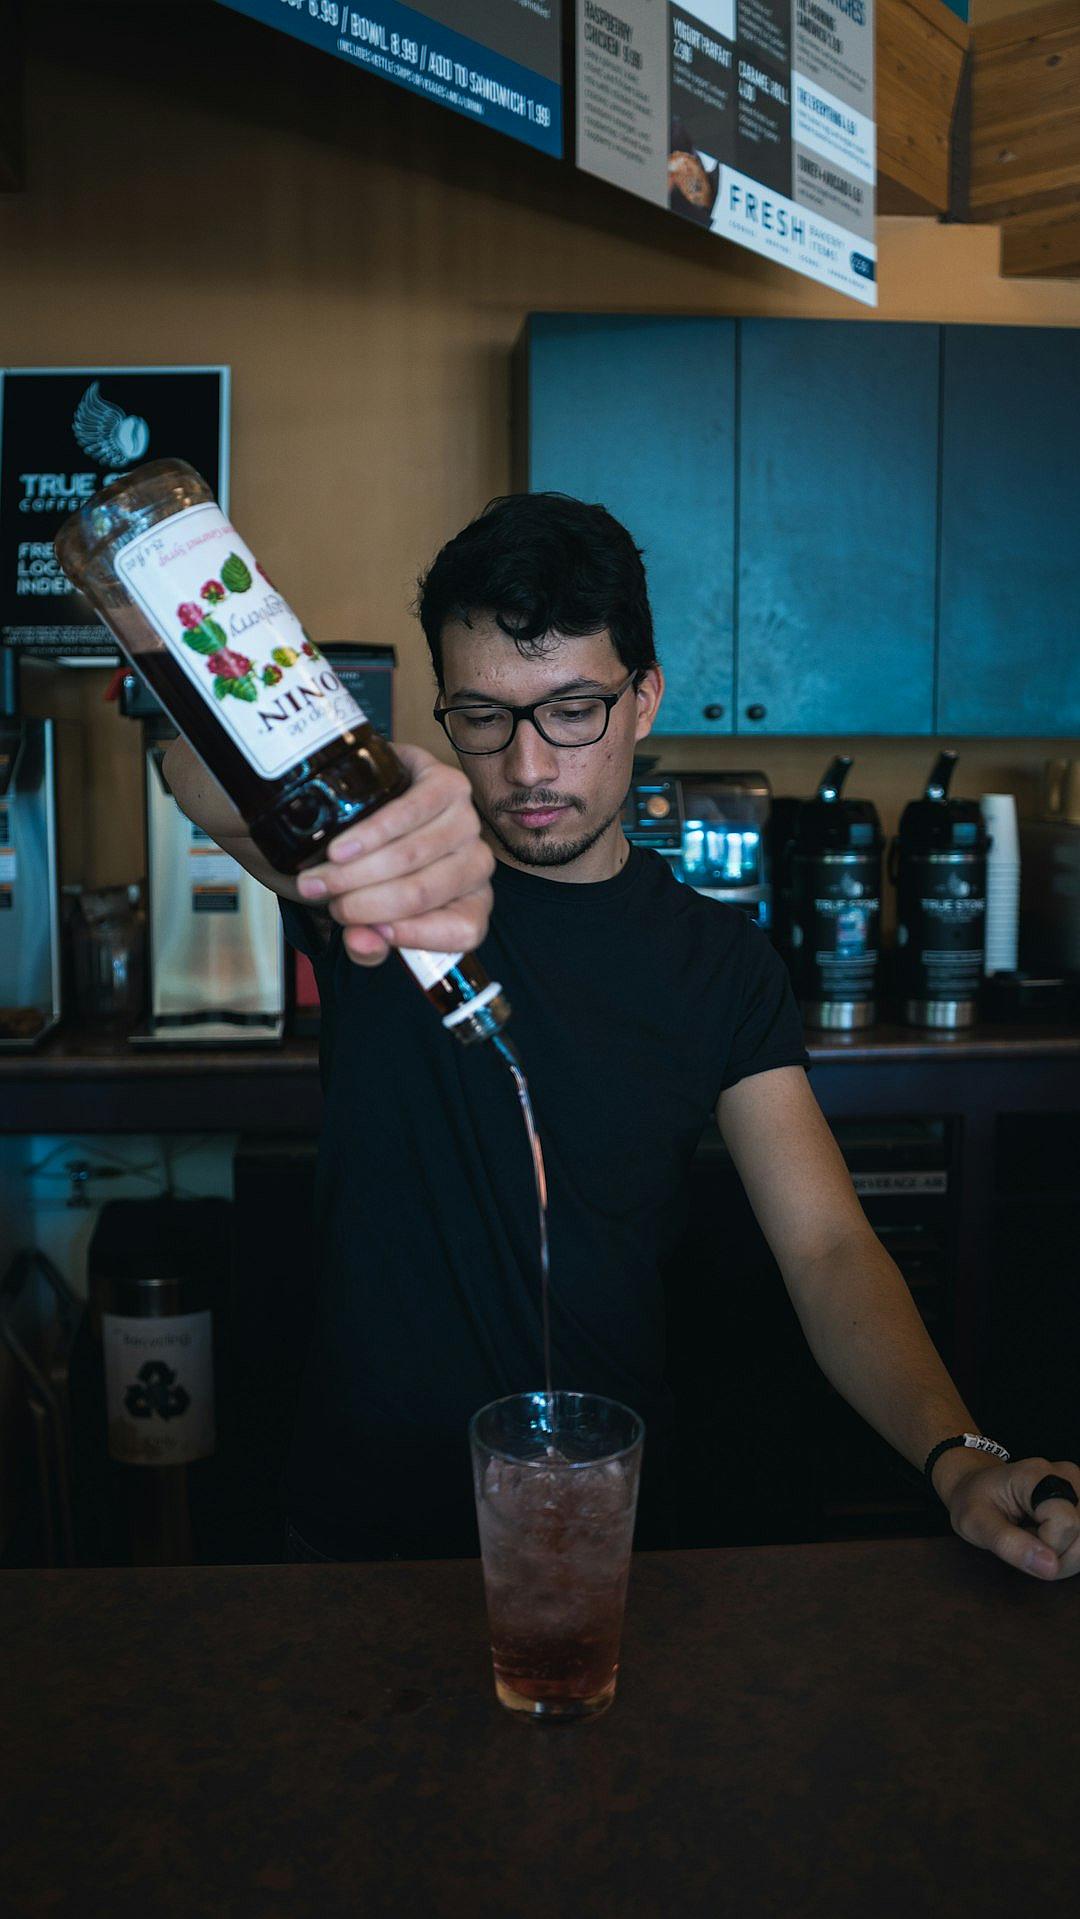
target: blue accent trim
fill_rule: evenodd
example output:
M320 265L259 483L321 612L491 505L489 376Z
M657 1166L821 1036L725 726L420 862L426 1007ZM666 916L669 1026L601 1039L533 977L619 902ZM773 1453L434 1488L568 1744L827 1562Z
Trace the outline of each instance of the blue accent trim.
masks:
M381 45L361 44L345 31L344 24L358 9L341 0L339 26L311 17L307 5L296 5L294 0L218 0L220 4L288 34L363 70L559 158L562 154L562 89L558 84L395 0L363 0L363 19L380 31ZM429 71L432 55L469 70L465 89ZM521 110L469 92L474 79L521 97ZM415 43L419 55L415 67L392 52L392 37ZM536 113L548 116L548 125L538 124Z
M0 377L5 373L26 377L58 374L71 375L89 375L94 378L106 376L188 373L220 373L228 376L229 366L213 364L162 364L127 364L120 366L99 366L83 363L76 365L50 366L8 366L0 369Z

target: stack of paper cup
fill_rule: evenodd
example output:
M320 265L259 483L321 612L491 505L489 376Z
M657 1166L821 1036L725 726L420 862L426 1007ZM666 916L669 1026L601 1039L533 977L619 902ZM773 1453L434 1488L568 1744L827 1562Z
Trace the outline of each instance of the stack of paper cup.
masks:
M992 843L988 855L984 970L986 974L1015 973L1018 967L1018 943L1020 887L1020 849L1015 796L1006 792L981 795L980 806Z

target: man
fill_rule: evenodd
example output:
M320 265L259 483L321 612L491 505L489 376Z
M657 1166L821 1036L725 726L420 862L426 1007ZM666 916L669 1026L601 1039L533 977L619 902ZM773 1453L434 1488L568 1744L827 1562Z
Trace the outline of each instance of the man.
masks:
M400 748L414 781L408 793L340 835L323 864L289 881L264 864L235 814L182 741L169 749L165 772L183 809L281 898L288 936L314 959L321 993L324 1121L316 1196L320 1298L285 1485L294 1555L331 1558L475 1551L465 1432L468 1416L486 1400L542 1385L536 1206L512 1079L490 1041L465 1048L448 1035L404 967L388 958L394 945L477 951L513 1004L511 1032L529 1076L547 1162L550 1197L553 1371L557 1386L602 1392L634 1405L648 1423L639 1543L664 1541L664 1468L673 1412L663 1378L661 1260L670 1249L683 1179L702 1128L714 1111L819 1366L842 1395L915 1467L944 1439L977 1432L925 1330L903 1278L869 1227L804 1072L807 1058L787 975L764 935L742 914L677 883L657 855L629 846L619 822L636 746L650 732L664 691L640 555L629 534L601 508L547 493L499 499L442 550L422 584L418 605L438 684L437 715L465 770L456 774L416 748ZM959 1535L1041 1578L1080 1571L1080 1525L1063 1491L1080 1491L1080 1470L1070 1462L1002 1462L960 1444L939 1455L932 1476ZM1030 1496L1049 1472L1060 1482L1033 1512Z

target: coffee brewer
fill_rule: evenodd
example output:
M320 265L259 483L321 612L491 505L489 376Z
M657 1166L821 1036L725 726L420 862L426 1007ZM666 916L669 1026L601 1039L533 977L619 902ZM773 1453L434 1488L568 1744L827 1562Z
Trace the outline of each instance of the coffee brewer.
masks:
M978 800L949 799L948 789L958 755L946 749L935 760L922 797L907 803L890 850L889 874L897 889L896 985L906 1023L922 1027L962 1028L975 1024L983 966L986 911L988 834Z
M883 835L876 809L870 801L842 798L842 789L853 759L840 754L829 763L814 797L792 808L780 801L777 816L789 822L790 839L778 850L781 944L805 1022L815 1028L854 1029L872 1025L876 1010Z
M60 957L54 737L53 720L21 716L19 661L13 649L0 646L0 1050L28 1050L38 1044L60 1019Z
M142 722L144 742L150 992L148 1020L128 1037L137 1046L247 1046L279 1041L284 1031L284 941L276 896L248 873L181 812L166 783L162 768L164 752L177 730L138 674L128 669L120 684L120 708L124 716Z

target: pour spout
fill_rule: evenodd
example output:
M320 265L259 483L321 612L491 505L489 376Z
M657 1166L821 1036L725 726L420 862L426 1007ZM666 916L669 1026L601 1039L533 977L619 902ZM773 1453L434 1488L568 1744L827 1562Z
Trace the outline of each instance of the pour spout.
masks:
M817 798L827 803L832 803L838 800L848 773L853 763L853 757L844 755L837 755L831 760L822 777L817 790Z
M925 797L931 801L943 802L947 796L951 778L959 755L955 751L944 749L937 757L930 772L925 789Z
M501 1031L492 1036L492 1043L495 1049L505 1059L511 1070L515 1075L523 1071L520 1057L512 1043Z

